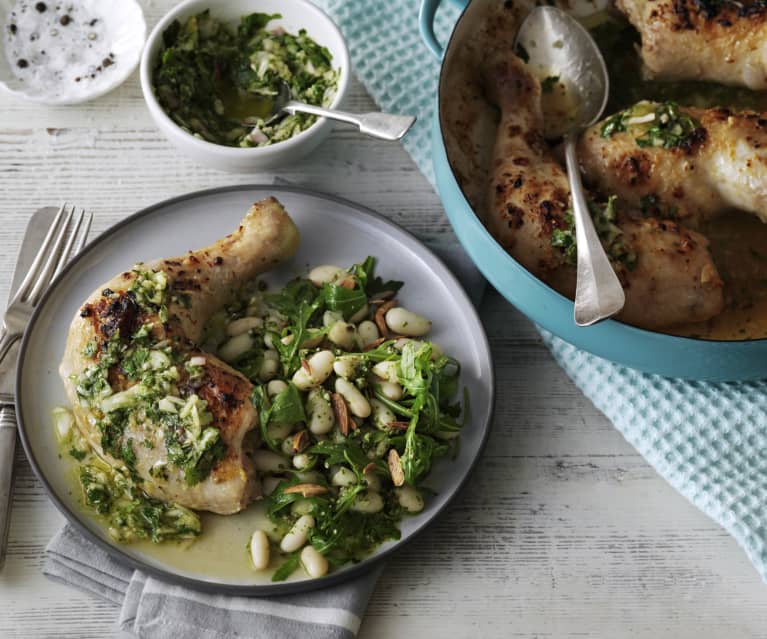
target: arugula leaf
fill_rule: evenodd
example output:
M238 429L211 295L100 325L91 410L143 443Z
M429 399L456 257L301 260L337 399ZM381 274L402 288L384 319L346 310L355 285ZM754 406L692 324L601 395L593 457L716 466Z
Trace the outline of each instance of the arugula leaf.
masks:
M291 382L289 382L287 388L274 397L270 411L270 418L278 423L286 423L293 424L307 420L301 396L296 386Z
M403 282L394 280L384 281L379 277L374 275L374 271L376 262L375 258L368 256L364 262L355 265L350 269L360 283L369 298L386 291L392 291L396 293L404 284Z
M339 464L348 464L355 472L358 476L362 474L362 470L371 462L357 442L348 439L342 443L336 443L329 441L320 441L307 450L308 453L325 457L325 465L328 467Z
M364 307L367 302L367 296L364 290L360 288L348 289L338 285L332 284L325 284L322 289L322 297L325 304L329 310L334 311L341 312L345 320L347 320Z
M300 564L300 552L298 551L289 555L283 563L274 573L271 579L272 582L277 582L286 580L298 567Z
M410 341L404 345L401 359L399 381L408 392L417 398L428 390L431 379L431 357L432 347L430 343L426 342L417 347L414 342Z
M277 423L286 423L293 424L307 420L302 400L299 391L291 381L287 388L270 400L264 385L255 385L251 395L251 401L256 408L259 414L260 429L263 441L274 451L281 454L282 452L277 442L269 436L267 427L272 420Z
M265 385L255 385L250 398L252 403L258 412L260 430L262 439L272 451L282 454L278 444L269 435L267 427L271 414L271 406Z
M272 342L279 354L283 368L283 372L286 377L291 377L301 364L299 354L300 347L308 335L308 326L315 313L321 308L323 300L319 298L310 303L299 302L293 313L288 315L292 322L287 332L294 337L288 344L283 344L276 333L271 332Z

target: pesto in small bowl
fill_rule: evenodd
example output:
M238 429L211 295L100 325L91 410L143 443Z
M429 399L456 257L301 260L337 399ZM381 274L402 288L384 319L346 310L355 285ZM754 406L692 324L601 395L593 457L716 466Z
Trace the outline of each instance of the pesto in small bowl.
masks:
M270 21L282 17L278 14L255 13L242 17L236 30L215 18L206 10L182 22L174 21L163 33L163 48L153 72L153 89L162 108L173 121L192 135L213 143L236 147L266 146L286 140L310 127L316 120L315 116L304 114L289 115L267 126L266 121L272 114L274 100L284 82L290 87L293 99L319 106L329 106L337 89L339 70L332 68L332 56L328 49L318 44L302 29L295 36L279 28L267 28Z

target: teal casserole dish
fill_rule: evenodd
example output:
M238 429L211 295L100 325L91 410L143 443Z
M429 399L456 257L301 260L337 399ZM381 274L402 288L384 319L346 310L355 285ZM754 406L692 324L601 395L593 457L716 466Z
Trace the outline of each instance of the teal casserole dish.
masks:
M461 69L459 63L464 39L478 28L479 21L485 19L489 6L503 4L499 1L478 0L456 3L464 7L444 51L434 34L434 17L441 0L421 0L420 27L424 42L442 62L436 106L432 126L432 155L437 188L447 216L462 245L488 281L513 305L539 326L581 349L607 359L645 372L687 379L717 381L753 380L767 377L767 339L722 341L677 336L641 329L611 319L589 327L578 327L573 320L573 302L534 276L506 252L488 231L470 202L476 201L468 177L476 168L460 157L460 148L481 147L477 132L488 127L487 117L472 99L461 96L461 87L471 80L471 70ZM452 110L450 122L455 123L455 104L464 101L461 126L468 131L448 135L446 109ZM514 33L508 33L510 49L514 39Z

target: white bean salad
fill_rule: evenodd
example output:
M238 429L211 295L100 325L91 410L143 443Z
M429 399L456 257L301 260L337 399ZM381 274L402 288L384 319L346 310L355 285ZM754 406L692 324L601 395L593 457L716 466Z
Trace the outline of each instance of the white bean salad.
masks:
M360 560L382 542L398 538L401 517L423 511L427 490L424 485L435 459L456 450L462 424L462 406L457 400L460 364L427 338L433 322L399 304L396 296L403 282L383 281L374 274L375 260L370 257L346 270L336 265L319 265L273 294L259 281L247 286L234 304L214 315L206 329L206 347L247 376L255 384L252 400L260 416L260 440L250 456L260 479L271 528L254 531L247 547L254 570L274 570L273 581L284 580L300 567L312 578L321 577L334 567Z

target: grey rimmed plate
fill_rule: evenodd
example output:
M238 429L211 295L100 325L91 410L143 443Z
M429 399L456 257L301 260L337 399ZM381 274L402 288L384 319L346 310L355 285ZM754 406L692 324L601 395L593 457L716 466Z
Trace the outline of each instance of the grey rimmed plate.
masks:
M443 511L471 473L488 434L494 398L493 368L488 343L477 313L461 286L440 260L412 236L378 214L351 202L301 189L273 186L239 186L194 193L151 206L120 222L90 244L58 278L37 308L22 342L17 379L17 412L22 442L34 470L58 508L74 526L116 558L163 579L202 590L247 595L283 594L328 585L369 568L421 531ZM121 545L111 540L102 524L81 507L73 460L59 450L52 427L51 409L66 402L58 369L71 319L93 289L137 262L176 255L206 245L234 230L252 203L274 194L287 209L301 231L302 243L295 258L263 278L276 286L316 265L328 263L348 266L372 255L378 259L378 272L385 277L406 281L399 298L403 304L435 321L431 338L462 363L461 382L470 391L470 417L456 458L438 460L427 483L436 491L419 515L402 520L400 541L385 543L361 563L345 566L320 579L309 579L299 570L288 582L271 583L271 572L254 572L245 548L253 531L265 518L262 506L256 504L234 516L203 515L203 535L190 546L139 544Z

